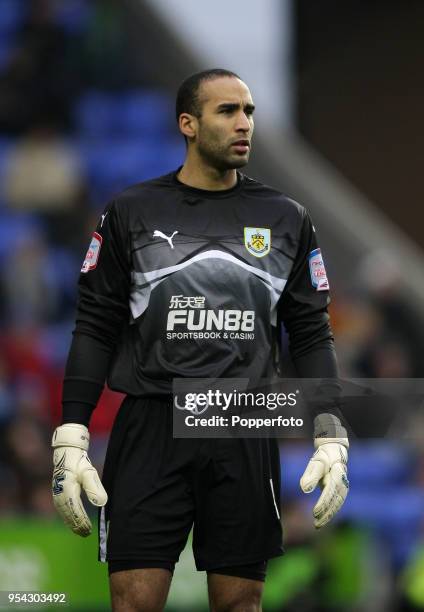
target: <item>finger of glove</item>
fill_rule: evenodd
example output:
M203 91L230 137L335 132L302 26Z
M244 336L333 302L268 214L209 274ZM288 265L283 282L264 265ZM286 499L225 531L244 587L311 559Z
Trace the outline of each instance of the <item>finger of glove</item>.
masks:
M66 524L71 528L73 532L83 537L90 535L92 529L92 525L82 504L80 496L80 486L76 480L75 475L65 471L65 478L62 483L63 491L57 494L53 494L53 503L58 513Z
M100 480L97 470L90 465L90 467L84 470L81 477L81 484L90 502L94 505L98 507L104 506L107 502L108 496Z
M330 503L323 513L314 520L314 524L317 529L319 529L327 524L334 516L340 509L344 502L344 500L336 491Z
M314 459L311 459L308 464L300 480L300 487L304 493L309 493L313 491L316 487L319 482L323 477L325 472L325 467L323 463Z
M348 482L346 476L345 468L340 464L335 464L324 478L323 482L324 486L322 493L318 501L313 510L315 528L319 528L328 523L335 514L339 511L345 500L348 492Z

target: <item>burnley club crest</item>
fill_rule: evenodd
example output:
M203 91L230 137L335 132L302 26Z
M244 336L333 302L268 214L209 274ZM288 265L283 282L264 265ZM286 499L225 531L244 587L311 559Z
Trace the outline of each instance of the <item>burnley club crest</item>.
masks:
M244 240L245 246L249 253L257 257L262 257L266 255L270 252L271 244L271 230L266 228L246 227L244 229Z

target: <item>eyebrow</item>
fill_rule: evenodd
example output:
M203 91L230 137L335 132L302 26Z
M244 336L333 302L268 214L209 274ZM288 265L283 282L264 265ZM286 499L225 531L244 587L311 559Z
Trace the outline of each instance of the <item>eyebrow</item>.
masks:
M240 108L240 104L236 103L222 103L218 105L217 109L220 110L236 110ZM255 105L250 103L246 103L243 107L245 111L253 112L255 109Z

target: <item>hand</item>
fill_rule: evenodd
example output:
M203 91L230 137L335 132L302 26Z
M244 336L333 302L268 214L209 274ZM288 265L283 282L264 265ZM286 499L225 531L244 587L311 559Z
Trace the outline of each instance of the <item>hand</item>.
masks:
M349 490L349 482L347 478L347 464L349 444L346 431L340 424L340 421L332 416L333 423L335 418L338 422L337 430L341 437L330 438L322 437L315 438L314 443L316 450L300 480L301 489L306 493L312 492L319 483L322 490L321 495L313 509L314 524L317 529L327 524L343 505Z
M89 500L95 506L104 506L107 501L107 494L101 482L96 469L92 465L87 455L89 444L89 431L84 425L69 423L56 428L52 440L52 446L54 450L53 460L54 466L52 485L53 501L57 511L66 524L70 526L73 532L84 537L90 535L92 526L82 503L80 495L82 486Z

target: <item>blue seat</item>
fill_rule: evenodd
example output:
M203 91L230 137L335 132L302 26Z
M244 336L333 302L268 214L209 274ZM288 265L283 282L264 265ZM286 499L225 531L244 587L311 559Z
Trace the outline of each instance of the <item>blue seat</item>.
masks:
M114 123L116 115L115 110L115 97L102 91L91 90L82 95L76 103L74 109L74 118L76 125L77 132L83 136L94 138L104 137L114 132Z
M19 0L0 0L0 32L3 36L5 32L16 31L21 27L26 17L29 3L27 1Z
M389 532L393 529L412 528L424 521L424 490L411 484L407 478L412 472L404 473L404 465L397 472L392 461L396 455L396 446L387 442L387 455L382 451L386 442L382 441L377 444L378 451L384 459L376 470L370 469L371 452L367 452L366 446L353 449L349 463L349 476L351 487L347 501L340 511L338 517L355 520ZM304 496L299 487L299 480L311 456L310 445L300 444L295 446L282 447L280 454L283 497L293 495L302 497L306 504L314 505L320 493L318 489L308 496ZM398 454L399 462L405 464L400 448ZM362 452L364 456L363 461L358 459ZM392 452L390 461L386 461ZM371 444L372 452L376 451Z
M169 133L175 129L174 112L174 107L170 97L165 93L157 91L140 90L129 92L121 96L117 103L116 110L118 114L116 124L120 132L124 135L131 136L152 137L156 138Z
M160 92L140 90L118 94L93 90L81 96L74 107L74 115L77 131L82 137L99 138L111 137L122 138L159 138L169 134L176 135L176 129L173 119L174 114L172 102L168 96Z
M414 455L410 447L401 443L384 440L373 440L371 441L358 441L352 444L349 453L349 477L352 482L356 482L362 486L371 486L374 488L380 488L387 485L401 484L406 482L414 466Z
M3 265L4 261L13 254L14 250L21 240L25 240L26 237L43 231L43 224L41 220L34 215L22 213L23 214L4 211L0 215L0 265Z
M149 144L136 140L104 140L100 141L83 141L78 145L81 157L91 189L93 200L98 204L110 199L112 195L133 184L165 173L172 170L182 163L184 151L184 144L165 141L160 144Z
M406 484L414 464L414 457L409 448L399 443L394 443L387 440L375 440L371 441L356 441L352 443L349 452L349 479L353 489L364 491L381 489L400 483ZM283 490L290 494L299 492L299 480L310 458L312 451L312 445L294 445L282 446L280 453L283 485Z
M92 14L93 4L85 0L68 0L65 2L59 2L54 5L55 17L55 22L63 28L68 34L72 35L81 33L84 30L88 23Z
M67 321L49 325L44 327L41 332L42 334L41 343L44 349L45 355L44 355L51 365L59 368L63 368L69 351L70 340L72 336L72 332L75 326L74 318L72 318Z
M405 528L410 529L424 520L424 491L406 483L401 487L385 487L378 491L355 490L352 486L347 502L340 511L340 515L346 518L350 518L385 530L389 533L394 528Z
M345 518L367 525L380 534L391 550L393 557L393 562L396 566L400 566L406 561L413 550L419 538L424 520L424 491L420 488L406 485L402 487L388 487L375 492L351 489L348 499L338 514L337 520Z
M49 245L49 260L55 263L52 267L52 274L54 278L54 283L69 300L74 301L75 299L75 287L78 280L80 269L80 263L69 249L61 247Z

